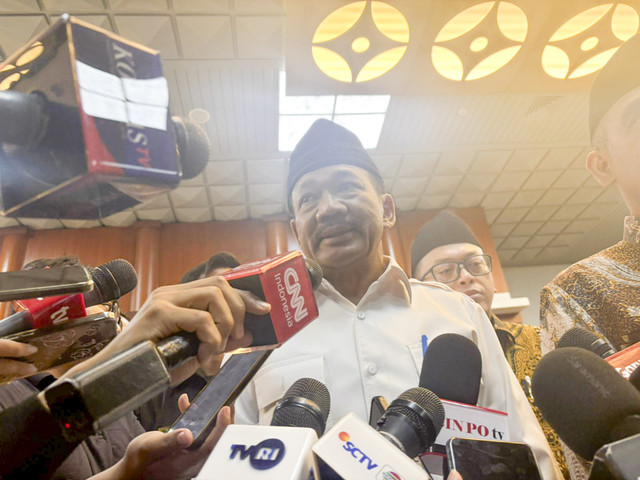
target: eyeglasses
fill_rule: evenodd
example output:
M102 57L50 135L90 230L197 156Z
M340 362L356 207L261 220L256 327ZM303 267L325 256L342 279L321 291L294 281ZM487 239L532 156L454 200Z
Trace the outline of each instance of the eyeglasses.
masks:
M435 265L425 273L421 280L423 280L431 273L435 280L442 283L451 283L459 279L462 265L472 276L480 276L489 274L492 270L492 258L487 254L472 255L461 262L446 262Z

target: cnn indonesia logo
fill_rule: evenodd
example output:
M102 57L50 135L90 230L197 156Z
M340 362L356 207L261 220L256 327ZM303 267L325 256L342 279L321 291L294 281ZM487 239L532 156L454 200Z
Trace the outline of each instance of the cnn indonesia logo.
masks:
M307 317L308 312L305 307L304 298L301 294L301 286L298 274L294 268L290 267L284 271L284 275L279 273L275 275L276 286L285 318L289 327L293 327L293 320L297 323Z

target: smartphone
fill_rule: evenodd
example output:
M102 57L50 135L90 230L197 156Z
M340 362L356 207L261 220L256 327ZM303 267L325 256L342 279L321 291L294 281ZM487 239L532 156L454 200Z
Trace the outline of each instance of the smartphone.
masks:
M67 266L60 267L4 272L0 273L0 301L8 301L21 299L80 293L91 291L93 287L93 281L87 269L81 266Z
M38 348L37 353L18 359L35 365L39 372L58 366L82 360L93 356L108 344L117 334L117 321L113 312L102 312L97 314L71 320L58 324L16 333L2 338L19 342L32 344ZM16 379L0 377L0 384Z
M501 442L453 437L446 442L447 461L450 470L454 469L458 471L464 480L479 480L483 479L500 480L541 480L541 476L531 447L523 443L509 442Z
M193 433L194 441L188 449L196 449L203 443L215 425L218 413L222 407L231 405L264 363L273 350L262 350L231 355L214 378L210 381L194 399L189 407L175 422L171 427L170 431L182 428L187 428Z
M378 422L387 409L388 407L388 403L386 399L382 396L375 396L372 398L371 405L369 423L370 427L376 428Z

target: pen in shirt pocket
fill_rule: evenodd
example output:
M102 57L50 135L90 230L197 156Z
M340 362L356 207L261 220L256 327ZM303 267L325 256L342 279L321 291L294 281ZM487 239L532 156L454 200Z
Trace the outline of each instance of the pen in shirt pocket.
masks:
M428 345L428 338L426 335L422 335L421 338L422 347L423 355L423 357L426 353Z

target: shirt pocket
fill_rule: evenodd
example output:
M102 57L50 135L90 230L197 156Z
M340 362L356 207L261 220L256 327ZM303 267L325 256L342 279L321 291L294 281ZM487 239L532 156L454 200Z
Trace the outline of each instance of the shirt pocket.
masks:
M412 359L412 363L415 369L415 373L419 379L422 368L424 355L423 354L423 348L422 341L416 343L408 345L406 347Z
M270 424L273 415L273 411L278 401L281 400L293 383L302 378L313 378L326 384L323 357L321 353L281 361L267 366L258 372L254 380L257 406L259 414L259 424Z

